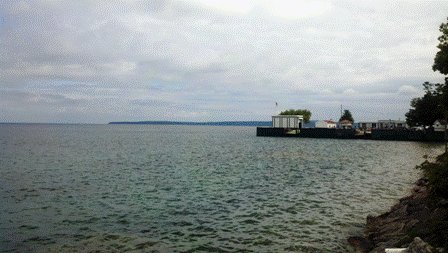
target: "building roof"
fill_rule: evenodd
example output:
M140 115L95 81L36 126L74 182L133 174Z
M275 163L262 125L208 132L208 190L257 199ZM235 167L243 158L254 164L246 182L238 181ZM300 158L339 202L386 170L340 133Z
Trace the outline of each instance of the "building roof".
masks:
M303 119L303 115L275 115L271 117L274 117L272 118L276 117L281 118L286 118L284 117L289 118L298 118Z
M446 125L447 121L445 120L437 120L433 123L435 124L437 122L442 125Z
M390 120L378 120L378 123L406 123L406 121L402 120L392 120L388 119Z

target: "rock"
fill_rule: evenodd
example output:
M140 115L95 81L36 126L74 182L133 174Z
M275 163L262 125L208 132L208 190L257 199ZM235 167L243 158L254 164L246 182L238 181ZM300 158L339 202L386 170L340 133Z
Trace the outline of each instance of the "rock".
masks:
M427 236L428 230L428 224L440 221L444 221L448 215L448 199L438 202L436 206L430 202L429 196L428 179L419 179L410 195L400 199L398 203L391 207L389 211L377 216L368 216L366 225L364 231L364 237L352 237L347 240L356 249L356 253L362 253L366 252L375 253L384 253L386 248L405 248L409 246L406 253L428 253L439 252L421 240L423 239L410 237L410 232L424 235L425 240L431 239L431 235Z
M385 247L383 246L379 246L381 247L378 247L371 251L370 253L385 253Z
M441 199L438 204L439 206L444 207L448 207L448 200L446 199Z
M355 249L355 253L368 253L373 247L373 246L372 242L363 237L353 236L354 237L349 237L347 240L351 246Z
M418 193L422 191L422 187L418 186L414 186L412 189L412 190L414 193Z
M409 246L407 250L408 253L434 253L436 252L430 245L425 242L420 238L419 237L415 237L413 241Z
M415 225L419 223L420 221L417 219L411 219L413 220L409 220L406 224L404 228L407 232L408 231L415 227Z
M427 186L429 182L429 180L424 178L422 178L418 179L415 183L415 185L420 186Z
M437 208L431 212L429 216L429 220L433 221L434 222L443 222L448 216L448 210L445 208Z

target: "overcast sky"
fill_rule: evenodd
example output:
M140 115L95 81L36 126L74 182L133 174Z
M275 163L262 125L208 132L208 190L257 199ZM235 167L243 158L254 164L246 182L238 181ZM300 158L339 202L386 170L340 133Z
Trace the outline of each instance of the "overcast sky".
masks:
M270 120L270 116L284 109L299 108L312 110L312 119L339 119L341 105L352 112L355 120L402 119L409 108L410 99L421 95L423 81L442 82L443 76L432 71L431 67L437 48L438 27L448 17L448 1L304 1L296 0L274 1L269 0L127 1L0 1L0 122L106 123L110 121L166 120L197 121Z

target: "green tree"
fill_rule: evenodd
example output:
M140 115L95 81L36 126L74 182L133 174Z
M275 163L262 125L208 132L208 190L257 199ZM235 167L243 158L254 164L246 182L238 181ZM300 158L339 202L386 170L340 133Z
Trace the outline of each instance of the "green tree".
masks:
M429 84L427 81L424 85L425 89L425 95L421 98L414 98L411 102L411 109L406 115L406 120L410 126L418 124L427 125L431 125L430 121L445 118L448 122L448 77L445 77L445 84ZM436 54L432 68L434 71L438 71L445 76L448 75L448 22L446 23L442 23L439 27L439 31L443 34L438 37L439 43L437 47L439 50ZM448 153L448 132L445 130L445 153Z
M438 71L443 74L446 75L448 74L448 22L446 23L442 23L439 28L439 31L443 33L442 34L438 39L439 40L439 44L437 47L439 50L436 54L434 61L434 63L432 67L434 71Z
M441 74L446 75L448 74L448 23L442 23L439 27L439 31L443 34L438 37L439 43L440 44L436 47L440 50L436 54L432 68L435 71L439 71ZM439 85L438 90L440 94L440 105L444 109L445 118L448 118L448 79L446 76L445 80L445 84Z
M440 90L440 104L442 107L444 111L446 119L447 117L448 119L448 78L445 78L445 84L439 88Z
M305 123L308 123L310 119L312 114L309 110L305 109L296 109L298 110L293 109L289 109L284 111L283 111L278 115L302 115Z
M412 124L419 123L423 125L432 125L432 122L443 117L448 118L448 78L446 77L444 84L431 84L427 82L423 84L425 91L423 98L414 98L411 102L412 109L406 114L406 120ZM439 204L448 198L448 144L447 139L445 141L445 153L437 158L436 162L432 163L426 161L419 167L424 171L424 176L428 181L430 198L437 204L433 204L438 209L443 208L446 213L446 207ZM424 229L416 230L413 236L426 237L425 241L429 241L434 246L448 248L448 228L447 215L444 215L439 218L431 218L430 222L426 222ZM439 31L443 33L438 39L440 44L436 47L440 50L436 54L434 61L433 70L438 71L445 76L448 74L448 22L440 24ZM445 131L445 139L448 136Z
M411 100L411 108L408 113L405 114L407 124L412 127L413 126L432 126L435 121L443 118L444 113L444 109L441 103L444 95L443 93L444 85L426 82L423 84L425 92L424 96L420 98L415 98Z
M412 107L406 115L406 120L409 126L431 126L434 122L434 121L448 117L448 78L445 78L445 84L435 84L427 82L423 84L425 93L423 97L411 99L411 107ZM437 71L444 75L448 75L448 22L440 24L439 31L443 34L438 37L439 43L437 47L439 50L436 54L432 68L435 71Z
M344 112L342 116L340 117L339 121L346 120L348 120L352 122L353 124L354 120L350 111L348 110L344 110Z

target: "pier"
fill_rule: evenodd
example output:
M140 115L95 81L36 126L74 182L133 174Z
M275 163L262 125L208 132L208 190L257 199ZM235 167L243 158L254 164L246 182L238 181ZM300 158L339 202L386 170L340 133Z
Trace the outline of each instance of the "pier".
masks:
M445 139L444 132L434 131L429 130L425 131L421 131L409 129L372 129L370 134L354 129L321 128L291 128L269 127L257 127L256 136L273 137L286 137L309 138L318 138L341 139L360 139L379 140L402 141L438 142L444 142Z

